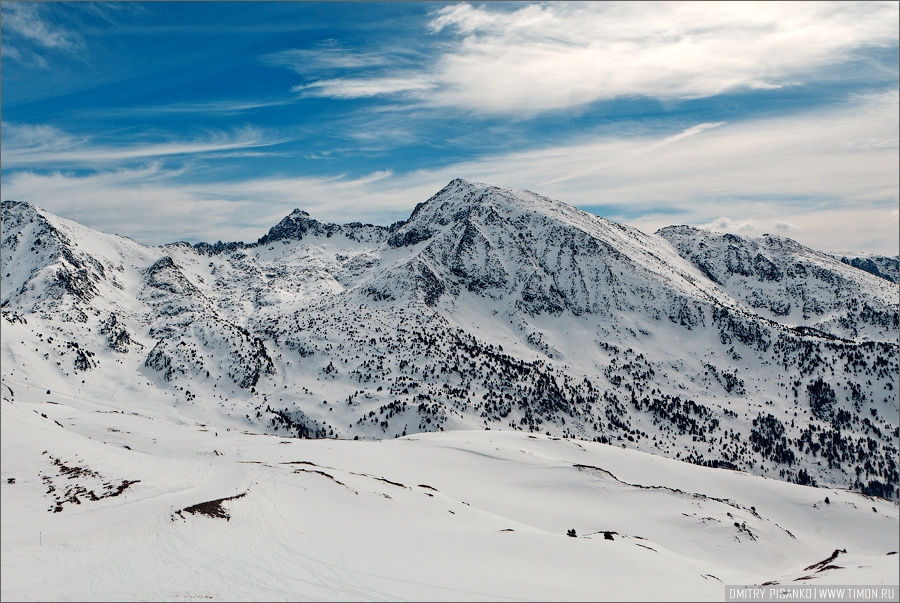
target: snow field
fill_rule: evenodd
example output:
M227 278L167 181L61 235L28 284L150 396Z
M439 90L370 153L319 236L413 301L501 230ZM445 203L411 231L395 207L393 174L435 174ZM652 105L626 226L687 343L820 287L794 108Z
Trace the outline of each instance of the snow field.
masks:
M510 432L486 431L444 432L377 441L288 439L158 417L138 399L128 401L135 414L78 408L76 402L49 404L37 388L21 385L2 402L2 596L4 600L181 600L201 598L232 600L720 600L726 584L756 584L813 574L816 583L892 583L896 569L897 504L844 491L809 488L726 470L710 469L607 445ZM118 496L63 504L60 512L51 512L44 475L59 489L79 483L97 492L101 482L135 481ZM220 503L228 519L185 511L191 505L239 496ZM804 573L803 569L825 558L835 549L847 549L831 571ZM49 457L98 473L69 478L57 473Z

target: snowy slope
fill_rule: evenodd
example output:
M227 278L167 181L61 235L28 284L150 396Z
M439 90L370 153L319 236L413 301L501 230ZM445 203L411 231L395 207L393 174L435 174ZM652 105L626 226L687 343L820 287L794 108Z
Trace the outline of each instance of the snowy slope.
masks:
M529 192L455 180L414 210L409 220L390 226L324 224L296 209L256 243L176 244L153 248L91 230L23 203L3 202L3 383L29 383L86 400L117 400L130 393L192 420L278 435L380 439L425 432L490 428L605 442L706 465L730 467L804 484L835 485L892 498L898 485L897 286L784 238L746 239L673 226L651 236Z
M0 528L0 596L5 600L723 600L727 585L744 584L891 584L897 580L897 504L845 490L811 488L722 469L701 467L610 445L508 431L459 431L416 435L389 441L303 440L225 429L160 406L155 398L131 391L114 400L87 400L22 383L2 388L2 524Z

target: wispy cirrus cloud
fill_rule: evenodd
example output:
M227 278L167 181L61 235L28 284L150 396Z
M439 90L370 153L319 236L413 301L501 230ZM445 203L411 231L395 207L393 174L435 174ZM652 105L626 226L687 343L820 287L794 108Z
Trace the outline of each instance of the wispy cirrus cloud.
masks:
M50 51L74 54L84 49L84 43L80 35L58 24L50 23L42 13L42 3L33 2L5 1L0 8L2 15L2 31L4 39L3 56L20 61L27 61L42 67L46 67L46 60L42 57L42 52Z
M4 168L32 165L47 169L62 165L94 168L99 165L148 160L156 157L196 155L273 146L287 141L287 138L272 137L257 128L247 127L229 132L208 131L191 139L173 139L165 142L124 145L108 145L93 142L89 137L75 137L53 126L10 123L4 122L2 126L4 133L2 148Z
M433 88L434 84L426 79L413 74L405 76L389 76L363 79L355 78L338 78L318 81L293 87L291 91L301 93L307 96L313 96L344 99L369 97L403 92L410 93L419 93Z
M362 98L399 93L417 93L435 87L427 74L418 69L416 59L422 59L409 49L398 48L373 52L360 52L342 47L333 42L308 49L291 49L265 55L261 58L262 62L272 66L289 68L299 74L312 78L308 82L292 87L292 92L299 93L303 97L317 97L347 99ZM359 76L360 71L367 75Z
M290 49L265 55L261 58L263 62L272 66L288 68L300 74L317 73L328 70L337 70L367 68L389 65L397 60L382 52L357 52L333 45L321 47L306 49Z
M261 109L289 105L296 101L292 98L263 98L259 99L234 99L210 101L184 102L177 102L154 105L143 105L115 108L106 108L101 111L104 116L162 116L179 114L220 115L228 116L251 112ZM100 114L101 110L90 110L82 113L91 113Z
M708 3L704 2L560 3L502 6L448 5L435 12L427 25L430 33L444 37L431 56L421 58L416 66L405 65L402 76L375 54L293 55L304 58L322 56L320 66L329 67L329 59L346 67L371 67L361 74L320 77L297 88L333 98L355 98L395 92L419 99L421 90L429 89L428 103L434 106L458 107L482 114L528 114L575 107L602 100L640 96L662 99L694 99L743 90L763 90L795 85L815 77L818 71L853 59L866 48L896 46L898 10L897 3L845 2L811 3ZM303 74L315 73L315 61L301 60Z

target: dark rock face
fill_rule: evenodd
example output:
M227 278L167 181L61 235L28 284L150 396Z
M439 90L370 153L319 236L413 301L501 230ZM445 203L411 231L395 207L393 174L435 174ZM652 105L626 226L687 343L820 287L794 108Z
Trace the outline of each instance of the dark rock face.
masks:
M517 303L517 307L524 312L533 315L538 315L544 313L558 315L566 308L566 300L555 286L545 287L539 274L531 274L523 284L521 298Z
M210 256L226 253L230 253L237 250L249 248L253 246L242 242L231 242L225 243L219 241L214 244L210 244L203 242L195 244L194 247L199 254Z
M482 199L478 197L478 191L469 183L460 179L455 179L428 200L416 205L409 219L401 223L395 223L390 229L392 233L387 242L390 247L396 248L413 246L429 239L439 232L438 226L446 226L454 220L463 220Z
M162 292L191 297L202 295L195 285L186 278L179 268L174 262L170 256L164 256L150 267L147 271L147 285L152 288Z
M469 290L475 292L483 292L487 289L501 287L507 284L508 276L502 264L497 257L491 244L473 223L467 220L463 232L449 260L450 272L464 282Z
M874 275L894 283L900 282L898 275L900 272L900 258L896 257L876 256L877 257L859 258L858 257L852 258L842 257L841 262L870 273Z
M753 269L753 263L750 258L750 254L743 248L733 245L729 245L726 251L725 258L727 270L731 273L751 277L757 275ZM725 235L723 238L728 241L732 241L739 240L733 235Z
M424 294L424 301L426 305L433 306L438 298L444 293L445 287L443 283L427 265L423 263L418 265L417 283L418 287Z
M60 292L69 294L77 298L82 301L87 302L97 295L96 283L97 277L93 276L84 266L80 266L74 270L67 269L63 267L59 268L56 273L56 284Z
M411 229L401 232L395 232L387 241L390 246L395 248L411 246L431 238L435 231L427 228Z
M269 232L258 240L258 244L263 245L275 240L287 239L301 240L305 234L310 233L314 235L321 235L326 234L330 237L337 227L337 224L323 224L317 220L310 217L308 213L299 209L295 209L291 214L286 217L278 224L270 229Z
M781 281L784 275L782 271L770 260L760 253L757 253L753 260L753 272L759 276L761 280L768 281L773 281L777 282Z
M0 213L2 213L2 223L4 227L5 237L3 243L4 247L8 246L10 239L8 237L16 238L17 232L26 224L34 220L38 214L34 207L27 203L11 200L3 200L0 204Z
M715 283L725 285L735 274L759 282L779 282L785 277L785 268L777 263L778 252L784 246L779 242L775 245L762 244L729 233L721 234L704 231L688 226L672 226L661 229L656 233L670 242L680 254L700 269L702 273ZM762 239L768 244L769 239Z
M30 204L3 200L2 209L5 238L3 240L4 262L26 260L27 256L44 258L50 278L45 297L59 302L67 299L86 304L99 294L98 285L108 277L105 265L89 254L77 249L70 237L45 218ZM29 238L29 248L25 249L21 246L23 234L27 231ZM8 288L4 292L4 305L10 302L11 298ZM24 293L24 287L15 293Z
M106 320L102 324L100 328L100 333L107 336L107 344L111 350L121 353L129 353L129 346L134 345L142 347L140 343L133 341L125 326L118 319L116 313L110 313Z
M389 233L389 228L356 222L341 225L330 223L323 223L311 217L306 211L295 209L292 213L283 219L266 234L257 241L257 245L266 245L279 240L292 240L299 241L308 236L323 236L327 238L341 234L354 241L382 240L386 238Z

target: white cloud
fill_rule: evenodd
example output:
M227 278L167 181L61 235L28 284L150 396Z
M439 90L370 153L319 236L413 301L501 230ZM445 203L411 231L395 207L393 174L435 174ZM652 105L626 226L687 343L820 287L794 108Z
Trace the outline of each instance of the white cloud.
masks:
M629 223L647 232L672 224L708 225L723 214L730 217L736 234L783 234L819 249L842 247L896 254L898 246L896 221L886 221L884 215L899 203L900 157L897 144L865 145L856 142L897 135L900 98L895 90L880 94L858 97L842 106L803 115L690 128L673 136L610 136L469 161L407 177L410 184L430 179L437 186L457 176L504 186L529 189L579 207L597 207L608 218Z
M415 86L386 85L384 73L316 80L318 95L346 98L397 92L415 92L434 87L426 100L432 105L461 107L482 114L531 114L548 110L572 108L592 102L630 96L646 96L661 99L701 98L741 89L771 89L800 83L820 70L853 59L854 53L868 47L897 45L898 4L894 2L604 2L553 3L480 6L461 4L445 6L434 13L428 27L431 32L450 36L430 62L413 75L408 68L403 80L420 84ZM351 67L376 56L335 53ZM330 65L326 54L322 66ZM304 70L313 65L304 61Z
M799 227L787 221L775 220L774 223L774 229L784 234L790 233L799 229Z
M285 67L305 76L314 76L313 80L292 87L292 91L307 97L324 97L344 99L369 97L403 92L416 93L433 88L434 84L426 73L411 68L411 62L408 49L397 49L393 51L367 52L358 52L338 46L332 41L318 47L309 49L291 49L265 55L260 59L269 65ZM365 75L361 76L345 75L354 71L362 71ZM329 74L333 77L321 77Z
M700 225L699 228L714 231L728 232L742 234L750 234L758 232L759 228L753 221L747 220L733 220L727 217L721 217L707 224Z
M721 205L749 205L761 198L778 199L777 205L804 205L843 204L849 209L869 203L897 202L898 152L896 147L863 148L848 143L898 131L900 104L894 91L814 114L724 124L685 136L607 136L460 163L439 171L442 175L463 177L520 188L526 188L579 205L612 205L632 207L633 212L650 212L659 207L695 212L703 204L710 208L700 224L732 210ZM777 211L764 215L777 218Z
M148 244L161 244L194 237L206 238L210 232L228 235L246 234L246 229L241 228L242 216L252 214L253 208L249 201L233 201L205 194L174 182L178 174L164 171L157 165L136 169L126 169L81 176L58 172L47 174L17 172L4 178L4 199L28 201L51 212L108 233L120 234Z
M133 116L138 115L155 115L189 113L216 114L238 114L264 108L287 105L292 103L295 99L283 98L273 98L269 99L236 99L216 101L185 103L187 102L178 102L160 105L134 106L115 108L103 108L103 115L107 117L115 115ZM82 113L97 114L99 110L87 110Z
M20 170L4 178L3 198L26 201L63 217L69 218L104 232L124 235L146 244L162 244L181 240L204 241L254 241L298 206L319 219L343 223L351 221L382 223L385 215L394 211L407 212L407 206L430 196L435 190L405 190L392 187L379 191L378 183L390 179L391 171L380 171L357 178L265 178L231 182L184 184L178 180L184 172L163 169L158 163L141 168L106 171L85 176L62 172L46 174Z
M42 152L49 153L65 151L82 145L87 142L87 138L83 137L79 138L74 137L56 127L44 124L33 124L9 122L2 122L4 162L15 161L14 157L18 152L35 153Z
M441 56L434 72L443 86L438 96L442 102L488 112L533 111L567 108L598 100L638 95L667 99L706 97L737 89L774 88L794 83L816 69L845 60L851 52L867 46L897 45L897 3L785 3L631 2L625 3L559 3L526 6L513 11L498 7L447 6L439 10L430 25L434 31L450 30L460 36L455 46Z

